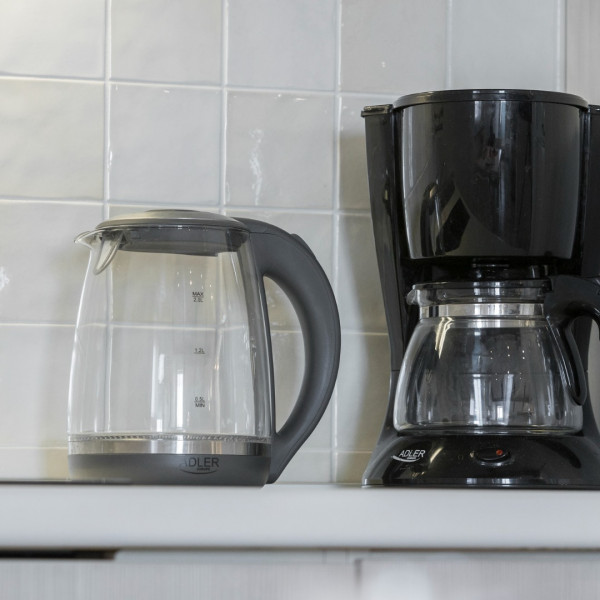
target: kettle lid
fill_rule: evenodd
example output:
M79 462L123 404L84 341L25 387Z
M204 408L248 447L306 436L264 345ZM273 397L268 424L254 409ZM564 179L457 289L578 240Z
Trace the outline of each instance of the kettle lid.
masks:
M218 214L193 210L162 209L120 216L102 222L93 231L84 233L77 237L75 241L90 246L90 239L97 239L113 248L113 254L118 250L128 251L169 253L214 256L222 252L237 251L249 236L248 226L238 220ZM112 254L109 261L96 268L96 273L103 271L112 259Z
M233 218L218 214L188 209L156 209L142 212L124 215L120 215L102 222L96 227L96 231L119 228L178 226L198 226L222 228L233 228L247 230L246 226L241 222Z

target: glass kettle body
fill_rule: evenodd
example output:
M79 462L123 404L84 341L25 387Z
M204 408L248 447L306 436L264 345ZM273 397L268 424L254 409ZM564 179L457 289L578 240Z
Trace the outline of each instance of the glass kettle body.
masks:
M305 243L281 230L260 222L191 211L154 211L110 220L77 238L91 250L77 323L71 373L68 428L70 473L74 479L122 479L142 483L169 483L259 485L275 480L293 455L315 427L327 405L335 381L339 356L339 322L335 301L326 277ZM279 432L274 430L275 406L269 329L263 281L268 275L287 292L301 320L306 353L304 382L295 409Z

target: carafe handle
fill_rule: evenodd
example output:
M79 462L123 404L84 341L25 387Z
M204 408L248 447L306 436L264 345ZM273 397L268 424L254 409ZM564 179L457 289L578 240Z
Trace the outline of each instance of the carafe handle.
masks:
M269 224L249 219L239 219L250 229L251 241L261 285L263 277L268 277L281 287L291 301L301 326L305 351L305 371L299 395L289 417L279 431L275 431L273 436L271 464L268 483L274 482L293 456L317 425L327 406L334 386L338 371L341 339L339 316L334 295L326 275L308 246L298 237Z
M567 380L569 390L573 399L577 404L581 405L585 402L588 392L586 375L576 342L571 330L571 325L575 318L588 315L600 326L600 286L595 281L578 277L565 275L550 277L552 288L550 292L546 294L544 301L544 311L555 341L559 349L559 358Z

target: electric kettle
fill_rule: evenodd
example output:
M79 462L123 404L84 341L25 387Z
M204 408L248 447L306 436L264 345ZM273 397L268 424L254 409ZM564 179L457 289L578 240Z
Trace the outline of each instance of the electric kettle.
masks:
M317 424L327 406L336 379L340 349L340 325L335 299L327 278L308 246L298 237L263 222L189 210L157 210L109 219L75 240L91 250L76 326L70 381L68 417L69 472L72 479L123 480L138 483L237 485L261 485L275 481ZM275 406L272 355L263 277L271 278L289 297L300 321L305 351L305 371L302 386L292 412L279 431L275 430Z

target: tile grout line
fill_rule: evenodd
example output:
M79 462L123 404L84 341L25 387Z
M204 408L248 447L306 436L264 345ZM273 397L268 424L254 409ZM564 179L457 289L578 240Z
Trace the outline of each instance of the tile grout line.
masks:
M110 151L110 131L111 109L111 89L110 82L112 54L111 24L112 4L112 0L106 0L105 12L104 61L104 127L103 170L103 219L109 218L110 177L110 164L111 160Z
M311 207L293 206L288 207L263 204L257 208L274 214L297 214L317 216L333 216L337 215L356 218L371 218L369 209L352 208L348 209L316 208ZM36 203L92 206L96 204L102 205L106 202L102 197L94 198L57 198L37 196L24 197L0 196L0 203L12 203L19 204ZM112 206L129 206L133 207L146 206L152 206L159 207L164 205L159 201L127 200L114 198L110 201ZM236 204L225 206L241 212L256 210L257 206L249 204ZM214 210L219 206L201 203L197 204L207 210ZM189 207L189 203L181 203L176 205L182 208Z
M556 75L555 86L558 91L566 91L567 76L566 69L567 64L566 49L567 24L566 21L566 0L556 0L556 50L555 63Z
M203 91L219 91L226 87L229 91L253 94L288 94L292 96L303 95L309 96L326 97L336 94L337 89L319 89L275 86L275 87L233 85L224 86L220 83L211 82L201 83L169 81L155 81L113 78L109 77L93 78L59 76L47 76L19 74L10 74L0 73L0 81L29 81L79 84L86 85L100 85L107 82L121 85L163 89L167 87L175 89L179 88ZM343 94L349 97L362 97L366 95L376 101L383 103L394 101L397 96L384 91L356 90L344 89Z
M453 13L453 0L446 0L446 31L445 50L446 54L445 59L445 89L452 89L452 52L453 48L452 39Z
M220 86L221 98L220 133L221 137L220 158L220 174L218 211L224 215L227 205L226 199L227 189L227 142L228 96L229 28L229 0L222 0L221 9L221 79Z
M341 194L341 129L342 107L341 85L342 69L341 33L342 23L342 0L337 0L335 18L335 62L334 85L334 160L332 208L332 274L333 278L332 285L334 295L338 298L339 290L339 241ZM337 479L338 464L336 451L338 444L338 427L339 399L337 382L332 393L332 402L330 433L330 481L335 483Z

